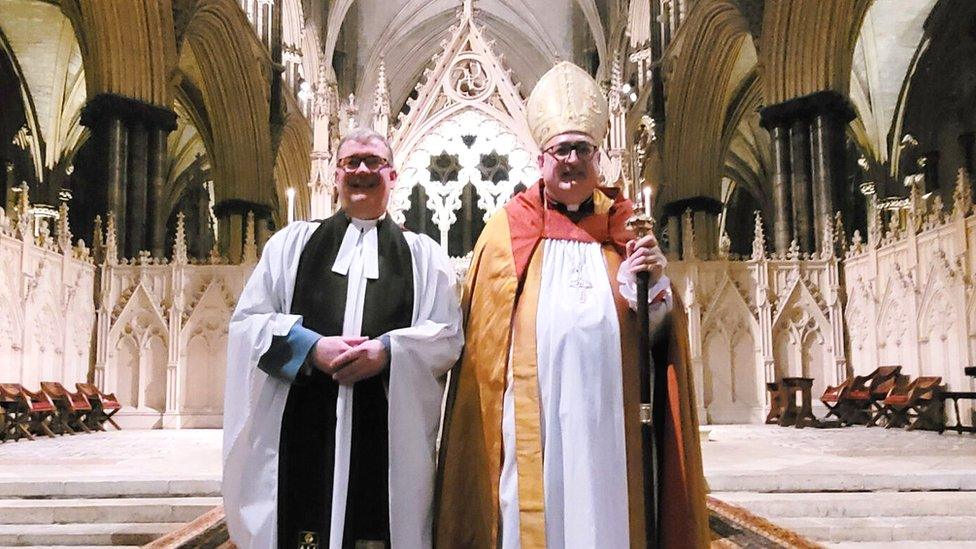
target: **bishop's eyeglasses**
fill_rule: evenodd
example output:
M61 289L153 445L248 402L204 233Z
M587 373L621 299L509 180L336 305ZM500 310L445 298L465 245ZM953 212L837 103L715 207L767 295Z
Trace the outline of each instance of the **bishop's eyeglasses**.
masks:
M361 165L365 165L368 171L375 173L390 165L386 159L379 156L373 155L367 156L351 156L340 159L337 163L338 167L348 173L352 173L358 170Z
M582 161L588 161L597 150L596 146L586 141L576 141L574 142L565 142L554 145L544 150L544 153L549 154L559 161L565 161L569 159L574 150L578 159Z

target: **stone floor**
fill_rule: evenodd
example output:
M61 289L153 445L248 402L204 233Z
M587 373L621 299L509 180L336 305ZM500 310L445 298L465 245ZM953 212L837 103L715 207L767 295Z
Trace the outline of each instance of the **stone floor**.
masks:
M708 439L702 444L706 473L712 494L833 547L859 548L892 547L976 547L976 436L855 427L827 430L782 428L771 425L708 426ZM221 431L215 430L124 431L0 444L0 542L0 546L105 545L135 545L191 519L219 501Z

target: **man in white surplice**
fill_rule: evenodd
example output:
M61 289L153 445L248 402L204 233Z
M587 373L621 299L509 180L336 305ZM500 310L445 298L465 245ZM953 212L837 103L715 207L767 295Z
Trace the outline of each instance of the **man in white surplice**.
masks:
M290 223L270 239L241 296L230 325L224 423L224 502L231 539L241 548L297 547L303 543L336 549L356 546L430 547L436 438L439 427L444 375L460 355L463 339L453 266L443 250L427 236L405 232L384 213L396 178L389 144L380 134L360 129L345 137L337 150L336 178L342 210L328 220Z
M635 341L636 272L649 271L652 338L665 338L661 360L673 360L668 350L679 348L672 336L684 328L662 330L673 317L673 294L664 272L666 261L653 235L635 241L625 225L634 207L617 189L599 187L599 144L608 129L607 103L597 83L581 68L564 61L542 76L526 103L529 127L540 148L541 181L516 196L487 223L475 248L464 291L466 349L452 380L444 430L435 539L438 547L626 548L651 546L645 543ZM707 540L697 511L704 508L704 493L685 479L702 475L690 451L677 451L676 441L697 440L694 416L683 415L666 420L674 441L665 441L664 453L675 458L662 504L667 507L667 547L701 547ZM678 374L669 410L686 409L692 401L680 368L669 367ZM687 498L687 484L696 494Z

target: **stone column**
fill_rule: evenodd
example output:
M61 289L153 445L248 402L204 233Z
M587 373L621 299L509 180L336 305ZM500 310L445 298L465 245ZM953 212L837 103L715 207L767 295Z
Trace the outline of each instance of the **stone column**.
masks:
M127 257L137 257L140 251L147 249L147 215L148 211L147 202L149 151L149 135L144 126L138 123L130 125L129 134L129 182L126 200L126 218L130 222L119 227L124 229L127 235L125 248Z
M663 216L669 220L668 228L670 241L670 249L672 253L684 253L687 246L686 235L677 236L680 232L677 228L681 225L681 220L685 213L690 210L694 235L692 245L690 250L695 258L705 260L717 256L719 232L718 218L722 211L723 207L722 203L714 198L702 196L670 202L663 207ZM673 232L670 223L673 218L677 229Z
M788 250L791 239L795 237L802 252L822 252L830 243L823 242L823 235L828 223L832 223L837 189L844 184L845 125L854 118L854 112L848 100L841 94L827 90L792 99L782 103L766 107L761 113L761 124L771 133L774 160L773 183L775 215L774 220L774 241L776 252L782 254ZM784 226L792 228L792 234L785 233ZM786 219L792 214L792 222Z
M242 256L242 251L244 240L246 219L249 212L254 212L256 239L260 244L262 237L266 242L272 223L272 211L270 207L242 200L232 199L222 201L215 205L213 209L218 221L219 230L218 241L221 254L235 264L240 263Z
M784 255L788 251L793 234L792 199L790 189L790 171L789 138L787 128L782 125L777 125L772 129L773 147L773 172L772 176L774 211L773 227L774 233L774 248L776 253Z
M168 130L157 128L150 134L149 151L149 172L148 229L150 233L148 238L149 246L153 256L160 258L165 256L165 233L168 214L165 203L165 192L166 174L164 170L166 163Z
M149 187L156 184L156 179L164 176L154 167L164 164L155 162L161 156L165 161L165 148L162 153L154 149L150 155L150 143L165 143L166 134L176 128L176 114L169 109L114 94L100 94L90 99L82 110L81 123L93 130L99 165L94 170L106 184L106 213L113 213L118 227L118 251L131 257L149 247L153 229L147 215L149 211Z
M125 244L127 235L124 229L126 225L126 191L128 183L128 128L121 119L112 115L101 130L106 133L102 138L106 145L105 154L106 168L105 173L106 179L106 210L114 215L117 229L117 240L118 252L124 257Z
M810 162L809 123L803 118L795 118L791 124L790 131L791 182L793 201L793 212L795 224L795 235L802 252L813 252L815 243L814 238Z

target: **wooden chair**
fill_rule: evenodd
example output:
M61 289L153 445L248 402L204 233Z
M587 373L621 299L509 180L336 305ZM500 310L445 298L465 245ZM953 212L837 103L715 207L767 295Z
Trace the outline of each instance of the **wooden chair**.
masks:
M880 394L880 387L887 382L897 379L901 369L900 365L894 366L881 366L866 376L854 376L852 383L843 400L847 409L848 417L846 423L851 424L857 423L866 424L870 422L871 418L870 412L874 402L878 399L883 400L887 394Z
M938 397L941 390L941 376L923 376L909 382L902 378L898 379L882 403L882 411L886 428L909 426L909 430L927 427L941 430L944 423L942 415L942 400Z
M879 425L885 420L886 416L883 403L892 390L897 386L907 386L910 382L910 376L898 373L896 375L878 384L871 390L870 409L871 417L866 426L870 427Z
M836 386L827 386L824 392L820 398L821 402L825 405L828 411L823 420L827 421L833 414L841 424L847 424L850 413L849 404L846 399L854 380L852 376Z
M104 423L108 422L118 430L122 429L112 418L122 407L120 403L114 394L106 394L93 384L85 383L76 383L76 387L80 393L88 399L92 407L92 411L89 415L89 425L91 428L104 431Z
M34 440L32 434L45 434L51 437L56 436L51 427L57 409L45 393L29 391L20 384L7 383L0 385L0 392L8 402L13 402L12 406L8 407L8 412L12 411L15 415L16 428L30 439Z
M58 409L58 425L65 432L72 434L79 430L90 433L91 429L85 424L92 411L92 407L85 395L80 392L73 393L69 391L59 382L41 382L41 389L52 401Z

